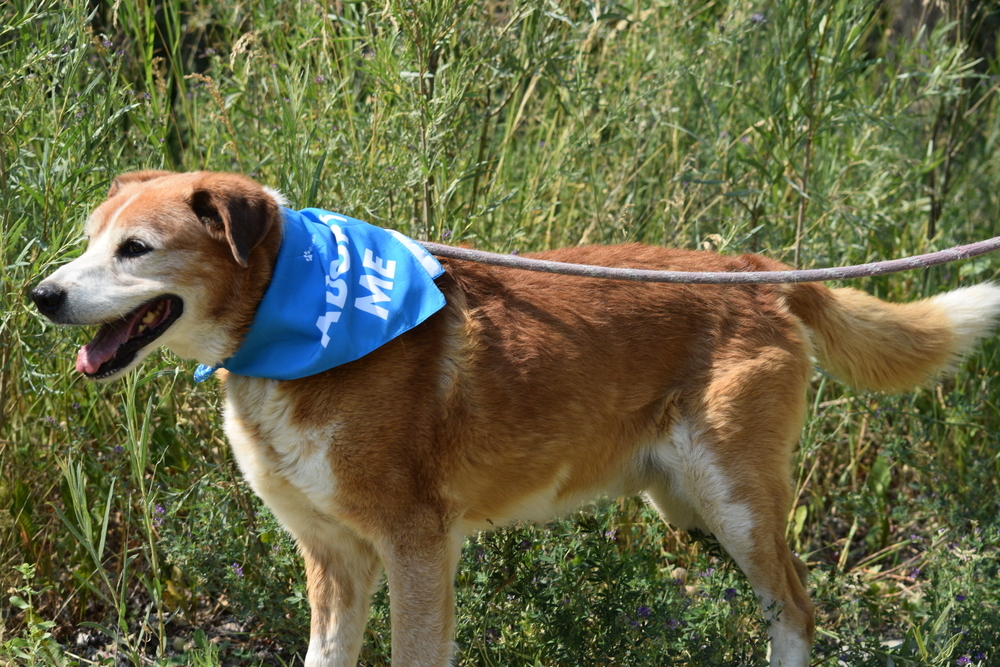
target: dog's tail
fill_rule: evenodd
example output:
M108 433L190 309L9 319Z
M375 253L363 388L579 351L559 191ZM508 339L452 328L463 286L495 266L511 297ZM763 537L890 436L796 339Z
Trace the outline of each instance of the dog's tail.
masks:
M953 369L962 356L971 350L978 341L991 333L1000 315L1000 286L989 283L958 289L915 302L902 304L887 303L860 291L848 288L830 289L814 282L784 286L789 307L813 333L815 352L820 365L845 382L855 387L890 392L910 389Z

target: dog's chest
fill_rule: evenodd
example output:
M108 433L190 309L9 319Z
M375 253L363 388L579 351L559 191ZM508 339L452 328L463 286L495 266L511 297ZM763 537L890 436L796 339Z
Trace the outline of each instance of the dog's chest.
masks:
M326 515L336 513L333 500L337 485L329 452L338 432L338 422L332 420L320 426L303 426L294 419L294 402L275 381L231 376L228 381L225 417L225 430L238 464L251 487L287 526L298 522L297 516L318 512Z

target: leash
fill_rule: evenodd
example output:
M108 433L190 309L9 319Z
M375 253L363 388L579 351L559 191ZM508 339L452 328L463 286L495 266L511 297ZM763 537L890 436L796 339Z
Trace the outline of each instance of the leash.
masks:
M582 277L664 283L719 284L750 284L816 282L874 276L929 267L971 258L1000 249L1000 236L990 239L935 252L898 259L849 266L803 270L755 272L704 272L660 271L640 269L606 267L550 261L462 248L431 242L417 242L433 255L511 268Z

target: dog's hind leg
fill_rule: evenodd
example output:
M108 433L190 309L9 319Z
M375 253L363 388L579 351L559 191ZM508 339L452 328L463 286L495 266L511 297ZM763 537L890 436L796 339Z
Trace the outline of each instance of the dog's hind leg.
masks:
M324 521L316 529L298 537L299 546L305 560L311 615L310 641L304 667L354 667L360 652L372 594L381 573L380 562L372 546L359 538L347 527Z
M804 589L805 567L791 552L784 539L784 532L789 482L778 474L749 473L741 479L726 473L712 453L697 442L698 437L683 427L674 429L674 441L669 445L661 445L660 449L669 449L670 469L664 470L647 485L645 496L669 522L683 529L698 528L715 536L747 577L761 604L770 634L772 667L807 667L813 632L813 607Z
M649 450L647 496L668 520L682 528L698 527L714 535L745 574L760 601L769 626L772 667L807 667L814 629L814 609L805 589L805 566L791 553L784 536L793 494L789 464L805 415L804 392L808 362L796 354L773 346L743 357L742 363L728 362L729 372L717 372L704 395L703 404L694 407L687 417L678 415L660 441Z

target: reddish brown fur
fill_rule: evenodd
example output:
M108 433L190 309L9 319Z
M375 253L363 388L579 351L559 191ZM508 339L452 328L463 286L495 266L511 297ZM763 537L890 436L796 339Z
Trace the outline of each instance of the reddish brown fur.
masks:
M682 525L715 531L766 603L773 600L781 614L772 624L772 665L805 665L813 633L813 608L804 590L805 568L784 543L785 521L791 506L790 460L805 414L804 394L811 370L812 335L821 360L848 382L894 390L921 382L961 353L947 312L932 301L895 307L851 290L830 290L820 285L726 286L631 283L557 276L443 259L446 274L438 280L449 304L430 320L356 361L307 378L284 382L227 376L227 432L247 479L298 539L305 560L313 615L308 665L351 665L359 650L370 591L385 566L392 599L394 664L443 666L449 659L453 627L452 582L463 534L471 530L566 510L597 494L646 494L659 508ZM205 292L204 316L218 333L227 356L237 348L268 280L280 241L279 215L271 197L250 180L231 175L142 173L120 177L93 218L91 238L124 224L158 230L169 250L186 256L178 280ZM630 245L555 250L537 257L593 265L690 271L777 270L781 264L756 255L731 256ZM218 210L224 235L199 213L207 201Z

